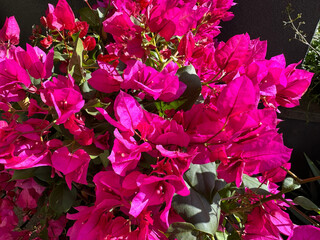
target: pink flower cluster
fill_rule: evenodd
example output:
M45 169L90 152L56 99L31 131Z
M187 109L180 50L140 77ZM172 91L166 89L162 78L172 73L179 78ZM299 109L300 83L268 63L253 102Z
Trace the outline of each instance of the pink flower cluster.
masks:
M244 174L261 178L272 185L283 180L286 173L279 168L288 165L291 150L284 146L281 134L277 132L277 107L295 107L310 84L313 74L296 68L298 63L287 66L283 54L266 60L267 43L258 39L251 40L248 34L236 35L225 43L216 41L220 21L229 20L234 16L228 11L233 4L233 0L139 0L98 1L94 9L87 9L97 23L77 20L66 0L60 0L56 6L49 4L48 11L41 21L47 35L43 37L35 32L32 39L38 41L38 47L27 44L26 50L16 46L19 42L19 28L13 16L8 18L0 33L0 183L2 196L0 200L0 234L10 239L26 239L33 234L46 234L51 239L58 239L69 220L67 235L71 239L168 239L167 230L172 223L185 221L172 206L173 195L187 196L191 193L183 177L192 164L204 164L217 162L217 178L241 188ZM295 227L285 212L283 203L269 201L254 209L248 214L244 229L244 239L281 239L281 233L293 240L309 229L319 235L319 230L309 226ZM26 230L20 225L14 207L22 208L24 222L36 211L39 200L45 219L37 225L36 231ZM61 200L72 203L61 211L55 200L57 189L62 189ZM49 169L49 178L38 173ZM260 196L253 196L251 200L255 204Z

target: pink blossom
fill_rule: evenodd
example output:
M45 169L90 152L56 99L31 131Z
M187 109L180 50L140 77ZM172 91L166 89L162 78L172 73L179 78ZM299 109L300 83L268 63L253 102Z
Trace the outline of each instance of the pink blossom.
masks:
M20 193L17 198L16 203L20 208L25 209L32 209L36 208L38 204L37 203L42 193L45 189L45 187L41 186L38 184L31 178L31 179L22 180L18 180L16 184L16 187L18 187L22 189Z
M195 46L195 42L194 37L191 31L189 31L181 40L178 46L178 50L180 55L185 55L186 59L187 59L192 56Z
M111 48L114 48L115 52L119 53L123 61L126 62L126 60L131 58L135 56L137 58L141 58L144 56L145 52L141 45L142 42L141 33L142 30L140 26L135 25L127 14L122 12L115 12L112 16L106 19L103 23L104 31L111 34L115 40L115 44L109 44L107 47L109 53L111 54L112 52ZM118 54L115 55L119 56Z
M61 31L65 29L68 30L73 30L75 27L75 17L73 12L66 0L59 0L55 8L52 4L48 4L47 19L46 17L48 24L49 28L53 30L57 29L57 30Z
M72 188L72 181L83 184L87 184L86 175L87 177L87 172L90 160L90 155L82 149L77 149L74 153L70 153L67 147L61 147L54 152L51 159L52 161L52 165L56 170L61 172L65 175L65 179L67 184L70 189Z
M71 88L67 88L63 89L55 89L50 93L52 102L58 115L58 119L56 120L56 124L60 124L65 123L72 114L79 112L84 105L84 101L82 98L82 94L77 91Z
M53 48L49 51L47 55L42 50L37 47L33 47L28 44L27 45L27 53L30 58L30 66L28 67L28 71L31 76L38 79L40 78L42 79L46 79L50 77L52 73L53 63L53 57L54 53Z
M49 123L47 121L33 118L26 121L22 124L18 124L13 127L6 125L3 126L4 134L5 137L0 142L0 163L4 164L5 168L20 169L24 169L39 166L45 166L50 165L49 158L49 152L45 145L41 142L40 133L43 128L47 127ZM43 135L45 135L49 132L45 131L44 130Z
M239 77L230 82L222 91L217 101L217 107L220 117L229 117L257 108L259 100L258 88L252 84L252 83L248 78L244 77Z
M20 29L16 20L14 16L10 16L12 17L6 18L6 20L3 27L0 30L0 45L1 45L6 42L7 42L10 44L17 45L19 44L20 30Z
M140 145L138 145L134 138L130 136L126 133L120 134L117 128L114 132L115 137L116 137L112 151L109 157L109 159L115 172L123 177L129 170L132 170L136 168L140 160L141 154L142 152L146 152L152 150L150 144L146 142Z
M249 46L250 44L250 38L248 34L244 34L242 35L237 35L231 38L225 43L221 42L216 50L215 55L215 59L219 67L225 71L226 73L231 72L239 68L242 64L246 63L246 62L250 56Z
M122 217L115 217L112 212L107 212L108 208L106 206L105 202L91 207L81 206L76 208L79 212L75 214L70 215L68 213L67 218L72 220L76 220L75 224L69 229L67 235L73 240L98 239L96 240L111 239L118 239L122 238L126 239L130 233L130 228L129 221Z
M178 77L175 75L178 68L177 64L170 63L160 72L156 71L154 68L144 65L141 61L129 61L127 67L124 72L124 81L121 85L121 88L126 89L133 89L142 90L153 97L156 101L158 99L166 102L170 102L180 97L183 93L186 88L185 84L179 81Z
M108 142L110 135L108 131L107 130L105 134L98 135L95 139L94 137L94 141L93 141L96 147L101 149L104 150L108 150L110 147L108 143Z
M74 135L74 138L79 144L84 146L91 145L93 141L94 137L94 133L93 129L90 129L85 126L85 121L84 117L76 117L73 113L64 124L64 127L70 131L70 133Z
M137 186L139 187L139 191L132 201L131 207L129 212L132 216L136 217L148 206L158 205L164 203L165 203L165 207L162 212L160 216L161 221L166 224L167 227L169 227L168 220L169 209L171 208L171 203L173 195L175 192L175 187L169 182L177 180L175 176L166 176L161 178L154 176L146 176L142 174L137 178Z
M282 239L280 234L285 234L283 235L289 236L293 229L293 224L289 217L289 215L282 210L276 202L272 201L268 201L261 206L254 208L250 214L248 214L248 218L245 227L245 231L244 240L256 240L264 238L273 239L277 239L281 240Z
M15 61L10 59L7 59L1 62L0 63L0 99L3 99L3 101L8 102L15 101L19 101L23 99L25 95L25 91L22 89L21 84L26 85L24 86L29 87L31 85L31 81L29 76L25 70Z
M30 117L34 115L35 114L48 114L48 110L46 110L40 107L35 99L30 99L30 103L28 107L28 115L26 116Z
M96 89L101 92L108 93L116 92L120 90L120 86L123 81L122 77L119 74L116 69L116 68L111 65L107 64L100 64L101 69L98 69L91 74L91 78L87 82L95 89Z
M59 237L63 231L66 225L67 221L66 216L63 215L58 219L57 220L51 219L48 221L48 236L50 240L59 240Z
M96 46L96 42L95 38L91 37L92 36L87 36L84 40L83 42L84 48L87 51L92 51L95 47Z
M5 198L1 198L0 201L0 230L3 229L5 229L11 231L17 226L18 222L18 218L15 213L14 210L14 206L13 202Z
M191 1L187 3L181 4L177 1L171 1L165 0L160 2L154 2L153 6L150 10L150 16L148 20L148 26L152 32L157 32L161 36L167 41L169 41L173 35L182 36L188 32L191 28L195 26L196 22L203 16L198 11L194 9L196 1Z
M318 240L320 237L320 229L311 225L304 225L300 226L295 226L288 239L289 240Z

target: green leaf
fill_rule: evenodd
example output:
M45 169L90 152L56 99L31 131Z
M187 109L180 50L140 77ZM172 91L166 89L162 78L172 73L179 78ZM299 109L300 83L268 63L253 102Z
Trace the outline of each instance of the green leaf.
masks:
M180 68L177 72L176 75L178 75L180 81L186 84L187 88L180 98L178 99L183 99L187 100L180 106L179 106L178 110L186 110L184 111L191 109L191 108L200 96L202 86L201 83L200 79L196 73L196 72L195 68L191 65Z
M11 180L26 179L31 178L33 177L36 170L36 168L28 168L30 169L16 170L15 170L13 175L11 179Z
M215 234L216 239L219 240L227 240L228 236L229 236L228 233L224 232L217 231Z
M57 50L55 51L54 52L54 60L62 61L66 61L68 58L69 57L68 54L64 54L60 52Z
M307 198L303 196L299 196L297 197L292 201L295 203L299 205L305 209L308 210L312 210L318 212L320 211L319 207L310 200Z
M242 238L240 238L239 233L238 233L235 231L234 231L229 235L227 240L242 240Z
M312 160L304 153L304 155L312 172L314 176L320 176L320 171L316 166ZM320 184L320 180L318 180L319 185Z
M301 186L300 184L291 177L287 177L283 182L282 187L282 192L285 193L293 191L300 188Z
M45 166L44 167L40 167L36 168L36 170L34 174L34 177L44 182L49 183L53 183L55 180L52 178L51 177L52 170L51 167Z
M91 145L87 146L83 146L82 149L84 150L90 155L91 159L98 157L100 154L104 152L102 149L98 148L94 145Z
M76 35L75 45L71 59L68 66L68 73L74 78L77 83L81 83L83 81L84 77L84 73L82 68L83 58L83 53L84 49L82 41L79 37L79 34Z
M241 240L241 238L240 238L238 233L235 231L231 232L233 233L221 232L219 231L215 233L215 236L217 240Z
M107 150L104 151L104 152L99 155L101 162L105 168L106 167L108 166L110 162L108 158L108 157L110 154L111 153Z
M95 10L91 10L90 8L86 7L79 10L79 12L80 16L82 21L86 21L91 27L98 27L100 23L99 15L97 11Z
M160 116L163 116L165 111L168 110L174 109L175 110L177 109L184 104L187 100L188 99L180 99L173 101L169 103L161 101L155 102L155 105L157 109L160 113Z
M237 188L234 183L230 183L226 184L219 192L219 195L223 198L228 198L232 196L236 193Z
M177 222L170 225L168 230L167 233L169 233L169 239L172 240L176 239L190 240L197 240L198 238L199 233L192 224L185 222Z
M46 227L45 226L39 234L39 237L43 240L49 240L48 232L48 228Z
M220 216L220 198L219 193L215 195L211 203L202 195L197 192L186 183L190 191L190 195L186 196L175 195L173 198L172 205L176 211L185 221L193 224L197 230L212 235L215 233L218 227Z
M213 202L212 201L214 197L215 193L224 187L225 183L220 186L216 186L216 178L217 180L216 171L216 165L213 161L212 163L202 164L191 164L189 170L184 174L184 178L192 188L202 195L207 198L209 202ZM220 187L217 190L216 187Z
M84 99L88 99L89 100L94 98L96 93L96 90L91 87L88 83L88 81L84 81L82 85L81 84L81 88L83 95Z
M36 86L39 86L41 83L41 79L37 79L30 76L31 83Z
M267 185L265 184L260 183L258 179L253 177L251 177L245 174L243 174L243 178L242 178L244 186L248 188L257 194L262 195L269 195L271 194L268 189Z
M66 184L65 183L61 183L61 184L55 186L52 191L49 197L49 205L51 208L53 210L58 214L64 213L68 211L72 206L75 200L76 200L77 192L74 187L70 190Z
M95 116L101 113L95 108L102 108L106 109L110 104L111 103L104 103L99 100L101 99L96 98L94 99L89 100L87 104L86 103L84 107L87 113L93 116Z

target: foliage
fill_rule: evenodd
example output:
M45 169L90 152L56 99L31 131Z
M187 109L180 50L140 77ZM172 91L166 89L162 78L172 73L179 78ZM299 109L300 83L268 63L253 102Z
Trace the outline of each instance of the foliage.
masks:
M306 182L319 180L319 176L301 180L290 171L290 149L283 145L282 135L277 132L277 112L279 106L290 108L299 105L299 100L310 85L313 74L297 68L298 63L287 66L283 54L266 60L267 42L249 38L248 34L236 35L224 43L216 40L220 21L232 20L233 15L229 10L234 4L232 0L171 1L167 0L141 1L99 1L94 5L80 10L80 20L76 18L66 0L59 0L56 6L49 4L46 16L41 18L42 27L35 27L31 38L33 46L27 44L26 50L18 46L20 29L14 17L9 17L0 32L0 184L1 188L0 211L0 235L10 239L139 239L282 239L282 235L292 239L312 231L313 236L319 235L318 222L304 213L303 217L313 225L295 226L286 211L298 204L314 213L319 213L319 208L305 197L298 197L293 200L286 199L284 194L297 189Z

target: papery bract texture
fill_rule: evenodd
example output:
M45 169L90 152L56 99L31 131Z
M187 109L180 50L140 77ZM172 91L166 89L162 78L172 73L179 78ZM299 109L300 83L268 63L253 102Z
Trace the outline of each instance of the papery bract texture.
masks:
M77 150L73 153L70 153L67 147L62 147L55 151L52 156L52 167L58 171L64 173L67 184L70 189L72 188L72 181L83 184L87 184L86 175L87 177L87 172L90 160L90 156L82 149Z

